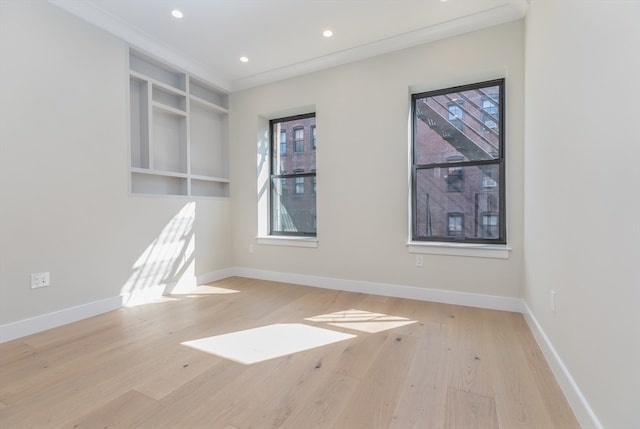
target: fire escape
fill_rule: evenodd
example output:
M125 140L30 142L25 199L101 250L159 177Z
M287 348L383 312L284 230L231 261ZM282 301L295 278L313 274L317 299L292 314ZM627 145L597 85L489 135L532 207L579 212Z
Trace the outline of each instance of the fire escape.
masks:
M454 95L448 94L417 100L416 106L417 110L417 116L454 148L469 160L493 160L498 152L498 144L487 138L493 134L497 142L499 120L497 116L498 102L490 95L479 89L473 91L477 94L483 105L471 99L468 94L472 91L459 92Z
M483 88L454 93L444 94L416 100L416 116L460 154L460 162L495 160L499 155L499 102L496 95L485 92ZM482 175L482 181L479 188L470 196L469 205L473 204L474 232L475 236L492 237L494 232L487 232L487 219L488 213L498 212L496 183L490 172L492 166L478 165ZM426 236L431 235L431 206L428 193L426 199Z

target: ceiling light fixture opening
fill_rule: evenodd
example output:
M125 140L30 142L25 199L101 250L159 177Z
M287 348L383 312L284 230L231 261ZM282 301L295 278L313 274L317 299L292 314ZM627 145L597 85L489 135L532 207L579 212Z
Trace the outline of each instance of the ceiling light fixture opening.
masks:
M329 38L333 36L333 31L328 29L323 32L323 36L326 38Z
M244 63L247 63L249 60L249 58L245 56L241 56L243 57L240 57L240 61Z
M184 16L183 12L177 9L175 9L171 11L171 14L174 18L178 19L182 19Z

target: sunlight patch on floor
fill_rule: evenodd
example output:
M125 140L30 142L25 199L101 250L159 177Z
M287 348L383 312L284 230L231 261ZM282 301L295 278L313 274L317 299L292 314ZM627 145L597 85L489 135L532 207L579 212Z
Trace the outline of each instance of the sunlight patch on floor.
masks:
M398 316L392 316L380 313L375 313L363 310L351 309L332 313L304 319L304 320L321 323L327 323L328 325L370 333L375 333L412 324L418 322L415 320L411 320L407 318Z
M275 324L267 326L184 342L180 344L187 346L247 365L330 344L357 337L356 335L348 334L302 324Z

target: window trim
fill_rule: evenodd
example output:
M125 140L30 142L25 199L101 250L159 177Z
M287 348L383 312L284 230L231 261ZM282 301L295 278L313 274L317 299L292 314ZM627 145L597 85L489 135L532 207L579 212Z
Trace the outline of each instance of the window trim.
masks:
M419 254L440 255L453 256L474 257L500 259L509 259L512 249L507 245L469 243L438 242L411 241L407 243L408 253L413 254Z
M410 193L409 210L410 217L409 222L410 246L414 246L418 243L430 244L430 243L446 245L456 243L457 246L466 244L476 247L476 245L488 245L506 248L507 240L506 189L505 162L506 158L505 149L505 118L506 114L505 95L505 78L497 79L436 90L417 93L411 95L410 176ZM499 142L498 155L497 159L456 162L456 167L476 167L484 165L497 165L499 178L497 182L499 187L498 194L499 201L498 214L500 221L498 238L490 239L478 237L433 236L425 237L417 235L417 183L418 171L426 169L449 167L453 163L438 163L416 164L416 149L415 151L418 120L416 112L416 101L419 99L472 90L487 88L487 87L498 86L498 122Z

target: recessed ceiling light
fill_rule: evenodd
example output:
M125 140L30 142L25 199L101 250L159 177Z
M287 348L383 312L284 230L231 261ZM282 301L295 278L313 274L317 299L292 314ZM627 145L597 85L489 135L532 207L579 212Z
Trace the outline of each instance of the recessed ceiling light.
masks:
M185 16L184 15L181 10L175 9L171 11L171 15L175 18L177 19L181 19Z
M323 32L323 36L326 38L329 38L333 36L333 31L328 29Z
M247 63L249 60L249 58L245 56L241 56L243 57L240 57L240 61L244 63Z

